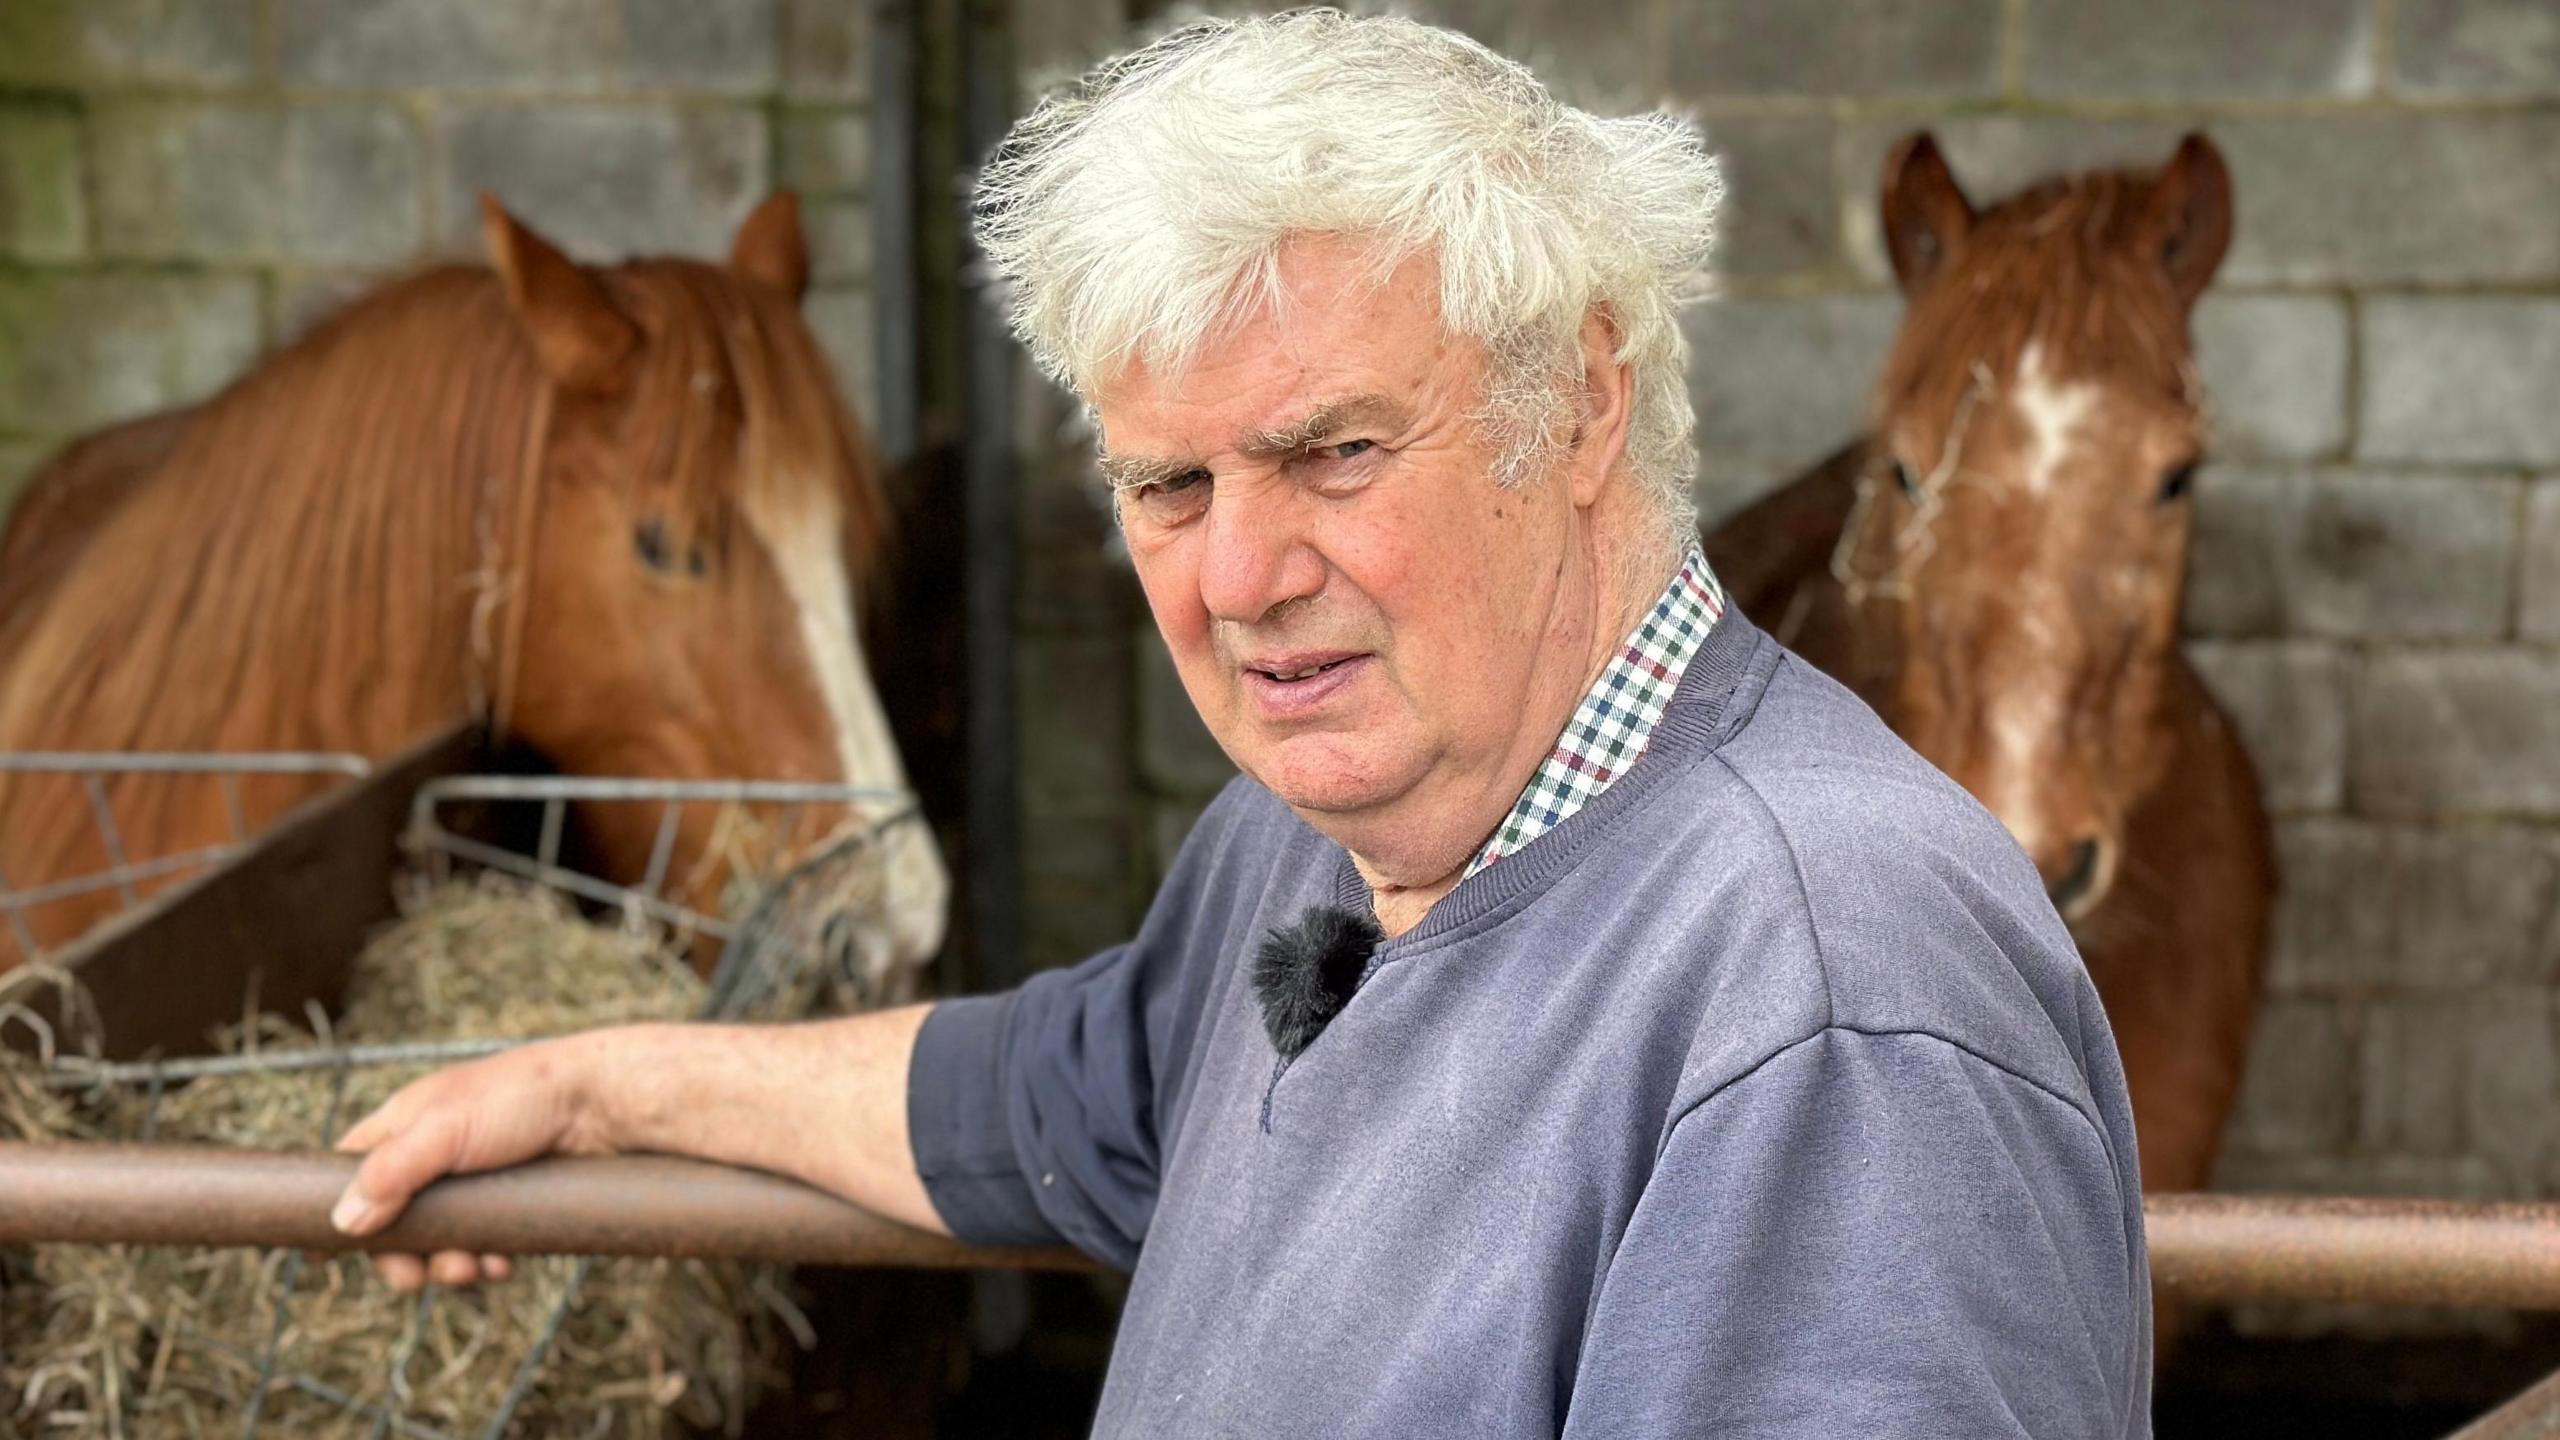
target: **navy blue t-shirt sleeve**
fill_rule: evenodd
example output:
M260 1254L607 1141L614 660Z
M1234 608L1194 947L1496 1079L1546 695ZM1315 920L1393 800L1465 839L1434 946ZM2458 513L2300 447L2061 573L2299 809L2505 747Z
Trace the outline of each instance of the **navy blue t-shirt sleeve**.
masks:
M1146 1046L1144 964L1133 946L1121 945L1068 970L1042 973L1011 993L943 1002L926 1019L909 1072L910 1139L928 1194L948 1228L961 1239L990 1244L1069 1243L1123 1270L1132 1266L1155 1205L1159 1153L1153 1117L1153 1074Z
M1160 1122L1173 1078L1184 1070L1205 997L1213 987L1216 956L1193 957L1196 935L1219 933L1230 898L1217 893L1218 852L1236 800L1233 789L1200 820L1161 887L1138 937L1069 969L1039 974L1010 993L942 1002L931 1012L919 1034L907 1081L911 1146L929 1197L953 1235L986 1245L1070 1243L1107 1264L1130 1270L1152 1217L1161 1176Z
M2147 1434L2150 1316L2139 1233L2128 1234L2115 1163L2098 1131L2073 1104L1934 1036L1826 1030L1772 1057L1677 1120L1604 1277L1582 1348L1566 1436L1826 1437L1844 1435L2123 1437Z

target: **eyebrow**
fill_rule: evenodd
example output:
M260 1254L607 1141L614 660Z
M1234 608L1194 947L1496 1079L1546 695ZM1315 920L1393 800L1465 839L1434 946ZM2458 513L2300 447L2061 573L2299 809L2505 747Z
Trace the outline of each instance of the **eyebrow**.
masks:
M1257 459L1279 458L1301 451L1350 426L1367 423L1398 429L1409 423L1409 411L1399 402L1381 393L1370 392L1328 401L1298 421L1276 427L1245 432L1236 447L1240 454ZM1114 491L1123 492L1173 480L1203 467L1200 461L1105 453L1098 461L1102 476Z
M1104 453L1098 460L1099 469L1108 486L1116 493L1126 493L1173 480L1200 467L1194 462Z
M1239 447L1242 453L1255 458L1273 458L1302 450L1347 427L1363 421L1401 424L1407 416L1403 406L1383 394L1366 393L1324 403L1300 422L1270 430L1247 433Z

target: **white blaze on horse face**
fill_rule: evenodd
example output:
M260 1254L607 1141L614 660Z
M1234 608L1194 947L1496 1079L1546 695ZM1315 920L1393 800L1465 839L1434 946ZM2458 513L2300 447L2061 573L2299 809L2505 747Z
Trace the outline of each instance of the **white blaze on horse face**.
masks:
M2031 495L2045 492L2060 469L2073 436L2087 418L2099 395L2098 388L2086 383L2056 383L2043 372L2040 343L2030 342L2021 356L2012 390L2013 402L2031 437L2025 473L2025 487Z
M1996 683L1986 683L1981 735L1988 748L1977 781L1981 798L2029 853L2040 858L2066 840L2054 806L2069 709L2069 685L2083 647L2071 623L2070 585L2051 565L2055 557L2039 552L2010 582L2016 630L2007 637ZM2058 381L2046 372L2040 344L2032 341L2023 350L2007 394L2028 440L2014 495L2038 514L2076 444L2091 437L2090 420L2102 395L2095 384Z
M832 505L822 505L796 518L758 528L797 611L798 625L812 673L831 713L845 784L903 790L908 780L854 631L854 613L843 553L841 518ZM947 922L948 878L930 830L919 817L891 826L884 835L884 900L892 959L903 964L921 964L939 951Z
M2017 632L2010 638L2005 677L1987 691L1983 729L1991 751L1980 779L1981 799L2028 852L2038 856L2054 842L2048 811L2067 718L2066 667L2053 658L2061 655L2068 638L2058 620L2067 597L2049 575L2032 573L2018 578L2017 597L2021 604Z

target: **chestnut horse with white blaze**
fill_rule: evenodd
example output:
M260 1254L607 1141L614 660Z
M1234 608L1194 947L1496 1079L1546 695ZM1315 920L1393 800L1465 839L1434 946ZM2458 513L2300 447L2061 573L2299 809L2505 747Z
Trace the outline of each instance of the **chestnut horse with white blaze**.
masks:
M794 199L772 196L743 222L726 265L663 258L585 268L487 200L482 211L491 267L443 266L377 288L197 407L135 421L77 442L36 475L0 546L0 751L340 751L378 758L469 719L570 775L789 780L904 790L906 775L857 643L856 590L888 518L872 459L799 312L809 261ZM674 898L713 913L736 864L770 868L882 817L887 808L813 807L744 840L708 805L684 808L666 871ZM0 873L20 891L102 870L107 858L76 779L0 775ZM879 964L912 966L933 954L944 931L947 878L930 832L914 817L883 829ZM129 775L109 786L127 856L174 855L224 842L231 828L218 785ZM636 882L648 868L662 816L655 805L600 804L578 814L581 836L612 878ZM36 944L50 949L116 907L105 893L28 911ZM325 782L261 777L243 786L253 830ZM24 958L6 930L0 970Z
M2229 721L2180 650L2181 609L2194 517L2191 489L2208 426L2186 322L2229 243L2233 199L2224 162L2207 139L2190 135L2164 168L2051 181L1977 212L1925 133L1901 141L1885 164L1881 223L1908 309L1871 401L1872 434L1717 529L1708 550L1739 603L1789 645L1861 692L1905 740L1994 811L2036 863L2089 966L2123 1053L2147 1190L2193 1190L2206 1184L2239 1087L2261 983L2275 870L2255 773Z

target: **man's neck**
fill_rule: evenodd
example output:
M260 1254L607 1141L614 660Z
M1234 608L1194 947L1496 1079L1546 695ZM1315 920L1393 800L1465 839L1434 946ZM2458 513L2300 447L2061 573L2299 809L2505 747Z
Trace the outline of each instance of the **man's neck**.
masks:
M1371 891L1373 908L1382 929L1391 938L1410 930L1463 879L1470 861L1505 818L1552 749L1580 702L1680 567L1685 553L1674 549L1665 563L1601 556L1595 570L1601 577L1614 579L1615 601L1598 606L1590 626L1590 641L1575 684L1552 713L1530 720L1542 744L1524 747L1504 778L1485 788L1446 831L1457 843L1444 840L1423 852L1431 857L1418 865L1412 852L1396 857L1402 863L1383 863L1352 845L1352 861ZM1412 879L1419 872L1430 878Z

